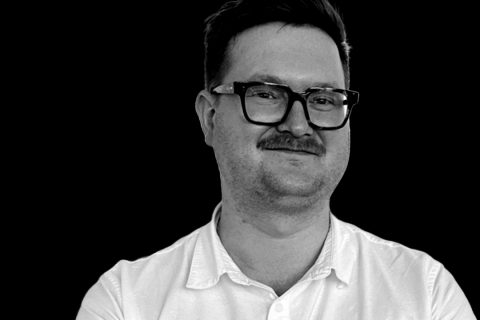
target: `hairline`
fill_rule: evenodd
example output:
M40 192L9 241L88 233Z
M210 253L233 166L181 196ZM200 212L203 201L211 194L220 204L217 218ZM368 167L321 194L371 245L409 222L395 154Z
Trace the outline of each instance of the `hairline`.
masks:
M210 82L211 83L206 83L206 89L210 90L214 87L220 85L225 77L227 72L225 72L231 68L232 56L232 50L235 44L235 40L242 34L248 30L254 28L263 26L274 23L282 24L278 31L284 28L289 26L300 27L308 27L316 29L321 31L327 35L333 42L337 48L339 55L343 73L344 75L344 85L346 89L349 89L349 80L347 77L347 73L345 69L345 65L340 52L342 49L335 41L331 35L321 28L313 24L309 23L301 23L287 22L279 20L274 20L254 25L247 28L231 36L228 42L223 56L223 60L217 74Z

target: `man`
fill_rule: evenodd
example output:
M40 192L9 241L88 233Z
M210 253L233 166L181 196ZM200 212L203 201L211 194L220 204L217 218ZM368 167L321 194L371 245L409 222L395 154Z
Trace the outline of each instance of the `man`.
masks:
M101 277L86 295L76 319L355 319L475 319L468 301L450 273L439 263L426 254L379 238L339 220L330 212L329 200L347 167L350 145L349 114L358 99L358 93L349 89L349 67L348 46L342 21L328 2L317 0L240 0L227 3L206 21L205 89L197 95L196 109L207 145L213 148L220 172L222 197L210 223L153 255L133 262L120 262Z

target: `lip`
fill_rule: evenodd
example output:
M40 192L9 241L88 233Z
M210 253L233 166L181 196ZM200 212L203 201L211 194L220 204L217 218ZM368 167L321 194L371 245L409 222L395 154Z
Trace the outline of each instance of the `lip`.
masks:
M264 150L270 151L274 151L287 153L291 154L302 155L312 155L316 156L317 154L313 152L306 150L300 150L284 148L268 148Z

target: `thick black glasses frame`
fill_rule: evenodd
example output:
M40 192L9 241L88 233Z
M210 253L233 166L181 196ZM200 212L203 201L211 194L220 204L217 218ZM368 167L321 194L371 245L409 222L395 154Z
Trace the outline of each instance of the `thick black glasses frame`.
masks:
M308 89L303 92L295 92L288 85L265 82L258 82L235 82L228 84L224 84L214 87L211 91L212 94L237 94L241 99L243 113L246 119L251 123L259 125L264 125L275 126L284 122L287 118L295 101L300 101L302 105L307 122L313 128L317 130L336 130L342 128L349 119L353 106L357 104L359 99L359 92L351 90L331 88L313 87ZM260 85L267 85L284 89L288 95L288 103L283 117L278 122L261 122L252 120L248 115L246 110L245 95L248 88ZM344 105L347 105L347 113L344 120L340 125L333 127L321 127L312 122L308 113L307 102L308 96L313 92L315 92L319 90L324 90L332 92L336 92L344 94L347 98L344 102Z

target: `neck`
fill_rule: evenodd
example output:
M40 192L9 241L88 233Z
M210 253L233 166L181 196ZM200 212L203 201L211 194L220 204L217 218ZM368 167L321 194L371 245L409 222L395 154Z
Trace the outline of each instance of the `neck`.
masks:
M218 233L223 244L229 254L244 274L252 279L271 286L278 293L283 293L303 276L314 263L320 252L329 229L329 208L328 201L324 201L315 207L297 214L290 214L271 212L254 212L237 209L228 202L223 201Z

